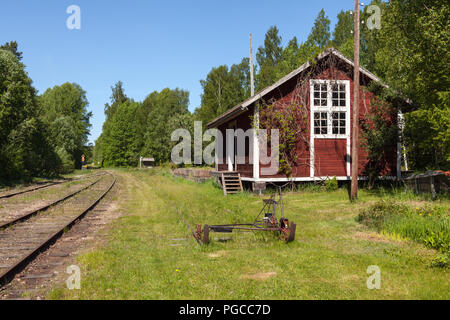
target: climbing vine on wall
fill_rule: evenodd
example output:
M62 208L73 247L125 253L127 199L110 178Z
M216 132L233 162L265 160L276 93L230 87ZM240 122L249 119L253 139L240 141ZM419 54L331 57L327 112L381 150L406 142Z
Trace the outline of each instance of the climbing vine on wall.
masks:
M280 99L273 98L267 101L261 100L259 107L259 119L253 119L253 128L263 128L267 130L275 129L279 129L279 146L280 162L279 173L289 177L293 177L298 176L297 171L303 167L311 167L309 150L311 149L310 142L310 124L308 107L310 103L310 84L312 79L326 71L326 79L338 79L336 64L339 63L334 55L330 55L326 60L318 64L316 58L309 62L311 67L305 69L304 73L300 75L294 90L288 95ZM321 176L317 166L314 170L316 171L316 176ZM320 157L316 156L316 162L320 164Z

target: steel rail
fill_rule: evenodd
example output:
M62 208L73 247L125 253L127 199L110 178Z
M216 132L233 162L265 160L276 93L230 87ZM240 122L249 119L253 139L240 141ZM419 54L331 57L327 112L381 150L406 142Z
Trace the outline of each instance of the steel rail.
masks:
M54 182L50 183L39 186L33 188L20 191L4 195L0 195L0 199L4 199L11 198L15 196L31 192L45 188L60 184L65 183L63 182Z
M98 174L94 175L91 175L79 178L80 179L71 179L63 181L52 182L38 186L28 189L11 193L0 195L0 199L4 199L11 198L15 196L24 194L42 189L61 184L69 182L77 181L93 177L98 176Z
M48 248L48 246L65 233L65 231L71 228L77 221L81 219L99 203L113 187L116 182L116 178L113 174L109 173L113 178L113 181L105 191L82 212L72 219L57 231L52 234L31 251L24 256L17 262L2 273L0 275L0 288L10 282L14 275L16 274L39 254L43 249Z
M3 229L7 228L19 222L25 221L38 213L42 211L44 211L57 204L68 199L85 190L99 182L102 178L101 178L86 186L55 201L49 204L43 206L37 209L35 209L21 216L4 223L0 223L0 230Z

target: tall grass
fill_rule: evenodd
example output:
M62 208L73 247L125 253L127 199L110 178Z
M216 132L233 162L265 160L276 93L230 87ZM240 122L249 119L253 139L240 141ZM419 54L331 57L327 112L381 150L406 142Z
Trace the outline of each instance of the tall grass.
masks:
M362 209L358 217L358 221L380 232L403 238L407 238L422 243L428 247L438 250L448 257L450 256L450 216L448 208L435 205L428 205L417 207L392 201L388 201L382 200L364 209Z
M384 199L394 199L398 201L403 200L431 201L440 202L445 202L450 200L450 197L448 193L444 192L438 194L434 197L431 193L421 193L417 194L412 190L405 187L404 185L391 183L392 184L382 185L378 186L370 190L366 189L368 192Z

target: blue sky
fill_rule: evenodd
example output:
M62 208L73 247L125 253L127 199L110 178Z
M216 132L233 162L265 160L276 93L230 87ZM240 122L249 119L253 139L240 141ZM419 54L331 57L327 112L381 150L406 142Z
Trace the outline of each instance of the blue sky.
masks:
M239 63L242 58L249 55L248 33L253 33L254 54L263 43L265 33L272 24L279 28L285 46L294 35L301 41L305 40L320 9L324 8L334 27L338 11L353 9L354 0L338 1L333 0L311 1L268 1L264 0L252 1L196 1L148 1L61 0L29 1L19 0L2 0L0 6L0 43L13 40L18 42L24 57L23 61L36 89L42 94L47 88L67 82L75 82L81 85L86 92L93 115L90 141L94 142L100 134L104 118L103 109L111 94L111 86L118 81L122 80L127 96L141 102L150 92L168 87L184 89L190 91L190 108L191 112L200 105L201 86L200 82L212 68L224 64ZM81 10L81 30L70 30L65 26L68 15L65 10L71 5L78 5Z

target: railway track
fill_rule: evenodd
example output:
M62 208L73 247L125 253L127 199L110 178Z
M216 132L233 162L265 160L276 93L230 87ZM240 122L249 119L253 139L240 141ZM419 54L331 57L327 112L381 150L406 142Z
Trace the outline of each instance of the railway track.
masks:
M87 189L99 182L102 179L100 178L91 183L64 196L58 199L35 209L32 209L24 213L15 216L9 219L4 219L0 220L0 230L10 227L15 224L19 222L24 221L39 213L44 211L66 200Z
M15 196L20 195L31 192L46 188L56 185L64 183L64 181L60 181L56 182L53 182L45 184L39 185L41 186L36 186L28 189L0 195L0 199L4 199L11 198Z
M96 181L69 196L62 197L58 202L43 213L19 220L9 226L8 228L0 230L0 288L12 280L16 274L22 270L25 266L53 243L57 239L73 226L77 221L81 219L99 203L113 187L116 182L116 177L108 172Z
M69 182L77 181L97 176L100 174L96 174L94 175L89 175L76 179L70 179L62 181L58 181L47 183L46 183L23 190L12 192L8 192L0 194L0 200L5 199L11 198L16 196L21 195L39 190L47 188Z

